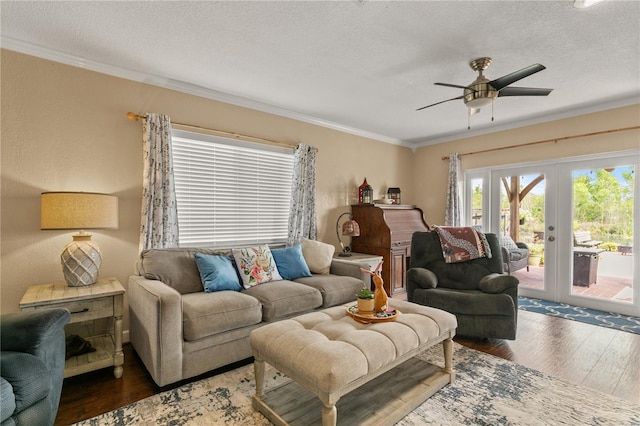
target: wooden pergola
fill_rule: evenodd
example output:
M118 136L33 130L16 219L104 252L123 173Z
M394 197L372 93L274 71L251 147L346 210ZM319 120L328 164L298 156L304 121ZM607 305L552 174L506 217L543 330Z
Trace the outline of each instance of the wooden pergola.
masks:
M509 201L510 209L509 233L513 241L520 241L519 233L520 231L519 221L520 211L520 206L521 202L532 189L544 179L544 174L540 174L521 190L519 188L519 176L502 177L502 182L506 192L507 197Z

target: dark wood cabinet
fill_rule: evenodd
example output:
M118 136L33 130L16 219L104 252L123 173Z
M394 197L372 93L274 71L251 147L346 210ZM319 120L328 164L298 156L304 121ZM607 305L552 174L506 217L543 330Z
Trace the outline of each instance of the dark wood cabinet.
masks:
M406 272L411 252L411 239L414 232L419 231L428 231L429 227L424 220L422 210L410 205L352 205L352 213L354 220L360 225L360 237L352 237L352 250L361 253L375 254L383 257L382 277L384 282L385 289L388 295L393 295L406 292Z

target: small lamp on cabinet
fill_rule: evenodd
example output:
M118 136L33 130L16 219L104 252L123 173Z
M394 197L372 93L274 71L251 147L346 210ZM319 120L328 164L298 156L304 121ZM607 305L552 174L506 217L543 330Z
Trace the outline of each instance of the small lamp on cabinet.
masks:
M80 192L46 192L41 194L41 230L80 230L77 234L73 235L73 241L66 245L61 255L61 259L65 280L70 287L86 286L96 283L102 260L101 254L98 244L91 240L91 234L86 233L84 229L118 229L118 198L107 194Z
M336 224L336 233L341 247L343 251L338 255L341 257L348 257L352 256L351 251L351 247L344 245L341 239L339 223L341 218L346 215L348 215L350 219L343 223L342 228L342 236L360 236L360 229L359 224L355 221L350 213L342 213L338 218Z

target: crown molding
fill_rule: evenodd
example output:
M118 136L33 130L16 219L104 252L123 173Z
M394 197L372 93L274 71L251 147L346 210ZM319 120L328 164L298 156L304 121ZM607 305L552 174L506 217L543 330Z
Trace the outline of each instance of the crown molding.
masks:
M125 79L152 85L221 102L267 113L346 133L391 144L410 147L407 141L371 132L311 116L257 100L231 94L152 74L136 71L91 60L1 35L0 40L0 47L28 55Z
M640 93L596 104L591 104L564 110L560 110L531 117L524 120L518 120L496 125L495 122L488 126L466 131L462 130L428 137L404 140L375 133L319 118L260 101L168 78L158 75L141 72L90 60L5 36L0 36L0 47L9 50L125 79L135 81L249 109L255 110L365 138L410 148L414 151L422 147L528 126L631 105L640 103Z
M495 125L495 121L490 127L485 127L475 130L470 130L464 133L462 131L443 134L432 137L407 140L404 142L415 149L427 146L463 139L529 126L594 113L633 105L640 104L640 93L628 96L621 98L614 99L596 104L588 104L573 108L551 112L531 117L524 120L519 120L507 122L503 124Z

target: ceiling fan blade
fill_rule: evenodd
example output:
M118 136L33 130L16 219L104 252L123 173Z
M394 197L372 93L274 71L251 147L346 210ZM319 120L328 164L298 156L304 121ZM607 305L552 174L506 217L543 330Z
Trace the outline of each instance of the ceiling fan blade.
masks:
M540 64L534 64L530 66L506 75L491 81L489 83L492 87L499 91L505 87L515 82L547 68Z
M457 97L449 99L432 104L416 109L416 111L419 111L423 109L437 105L450 101L454 100L463 99L464 96L460 96L458 97Z
M550 94L554 89L537 88L525 87L506 87L498 92L498 97L509 96L546 96Z
M438 85L441 86L457 88L465 89L469 88L466 86L458 85L454 84L444 83L434 83L434 85Z

